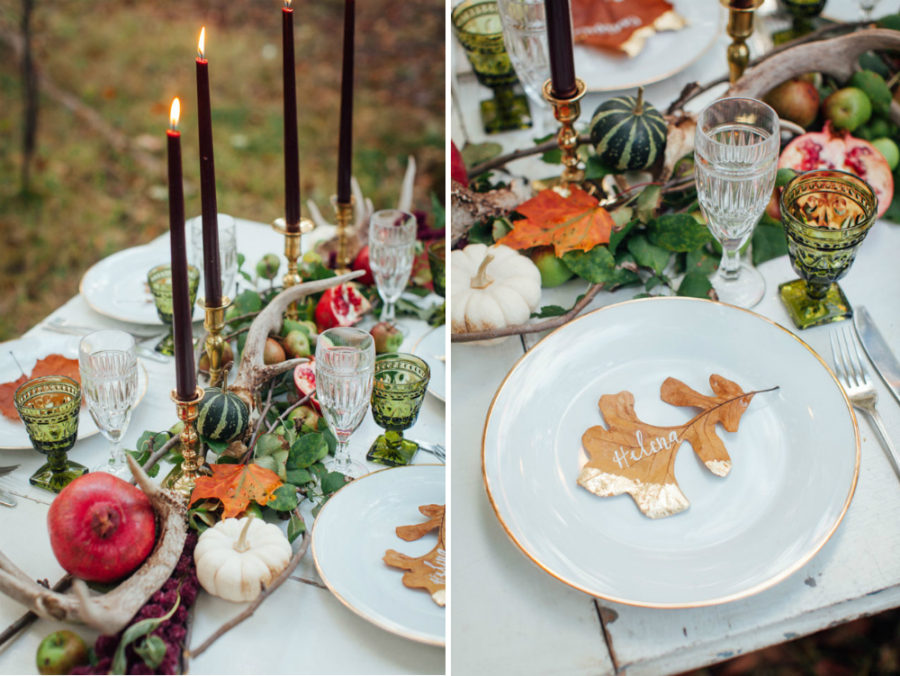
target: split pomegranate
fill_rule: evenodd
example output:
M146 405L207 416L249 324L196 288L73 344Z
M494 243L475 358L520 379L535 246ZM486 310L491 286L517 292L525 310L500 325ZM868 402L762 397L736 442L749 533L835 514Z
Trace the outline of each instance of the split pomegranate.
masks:
M779 168L792 168L799 172L804 172L819 169L830 169L850 172L866 181L873 189L878 200L877 216L880 217L889 207L893 197L894 186L892 173L884 156L869 142L852 136L847 132L836 131L827 122L822 132L810 132L797 137L786 146L780 157Z
M309 401L317 413L321 413L320 405L314 393L316 388L315 367L315 359L311 358L309 361L298 365L294 371L294 383L298 393L302 397L312 394Z
M328 328L351 326L357 323L365 313L371 309L371 304L352 283L345 283L329 289L324 292L315 309L315 320L320 333Z
M60 565L69 573L84 580L107 583L115 581L136 570L152 551L156 537L156 523L154 511L148 498L140 489L111 474L97 472L83 475L66 486L51 504L48 514L48 527L52 549Z

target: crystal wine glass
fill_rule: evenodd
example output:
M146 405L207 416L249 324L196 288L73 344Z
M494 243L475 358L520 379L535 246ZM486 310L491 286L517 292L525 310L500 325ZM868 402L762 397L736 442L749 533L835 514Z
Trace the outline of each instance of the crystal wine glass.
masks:
M61 375L48 375L27 381L18 387L14 395L15 407L26 428L30 441L35 450L48 455L48 462L39 468L29 479L30 484L58 493L73 480L87 472L87 467L67 459L67 453L74 445L77 439L78 425L81 403L81 389L78 383L72 379Z
M128 427L131 415L138 398L138 366L134 340L130 334L116 330L100 330L83 337L79 346L79 365L83 394L90 414L101 433L111 443L108 461L96 467L93 471L104 471L123 478L131 476L121 446L121 440Z
M173 306L173 294L171 265L163 264L154 267L148 273L148 282L159 318L169 329L167 335L162 338L155 348L159 352L170 356L174 355L174 340L172 332ZM200 277L199 269L192 265L188 265L189 300L192 313L196 298Z
M395 304L407 284L412 268L415 251L417 223L413 215L399 210L391 209L374 212L370 218L369 239L370 264L379 294L384 303L381 317L381 321L393 321L395 314Z
M833 170L817 170L798 175L783 188L781 200L782 219L788 239L789 257L793 268L802 278L779 285L779 294L793 322L801 329L846 319L852 316L852 308L835 280L844 276L852 263L859 247L876 219L877 200L871 187L863 180L851 174Z
M415 423L426 393L430 375L430 369L425 361L411 354L399 353L380 354L376 359L372 397L372 413L376 424L385 429L385 433L378 436L367 454L367 460L392 466L409 464L419 447L416 442L403 438L403 431Z
M780 140L778 116L772 108L758 100L746 98L724 98L713 102L700 113L696 130L695 175L699 202L711 232L723 249L721 261L711 281L720 301L743 307L752 307L762 299L765 289L764 279L756 269L741 261L740 250L750 237L771 196L774 186Z
M534 116L534 132L541 137L552 116L549 104L543 97L543 86L546 80L550 78L550 69L546 20L545 0L496 0L503 29L504 42L512 65L525 92L533 104L532 109L538 112Z
M351 460L347 447L349 438L365 417L372 391L375 356L374 340L369 333L355 328L341 327L327 330L318 335L315 358L316 394L325 420L337 438L338 446L334 459L327 465L329 470L341 472L347 477L356 478L369 472L362 463Z

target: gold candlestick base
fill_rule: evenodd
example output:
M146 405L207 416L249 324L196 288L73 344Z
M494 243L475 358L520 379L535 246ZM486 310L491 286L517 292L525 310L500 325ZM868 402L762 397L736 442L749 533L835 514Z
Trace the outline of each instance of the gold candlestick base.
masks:
M754 18L755 10L762 4L763 0L721 0L721 4L729 10L729 16L726 31L733 41L727 49L727 58L729 66L729 80L732 85L741 77L749 62L749 49L746 44L746 40L751 36L754 30Z
M580 184L584 177L584 172L578 168L579 161L577 155L578 135L574 128L574 123L580 115L580 100L584 97L586 90L586 84L580 79L576 78L576 92L572 97L565 99L557 98L552 92L552 83L549 78L543 85L543 97L553 106L554 117L562 124L557 136L557 142L562 153L563 172L560 178L560 185L567 188L572 185Z
M335 202L334 206L336 214L337 231L338 239L338 247L335 271L339 274L349 273L351 264L349 245L349 231L353 213L354 198L351 195L350 202Z
M287 269L283 278L283 287L287 288L302 282L298 268L298 261L301 256L301 238L303 234L308 234L316 227L310 219L301 218L298 224L300 228L296 231L288 231L284 219L279 218L273 224L273 229L283 235L285 239L284 255L287 260ZM287 309L286 314L289 318L297 320L298 316L297 304L293 303Z
M164 487L181 493L190 496L201 469L205 464L205 460L198 451L199 441L195 422L198 416L199 404L203 397L203 390L197 387L194 398L189 400L182 400L178 398L176 389L171 392L171 397L175 404L178 419L184 423L184 427L180 435L183 460L181 467L174 470L168 475L163 483Z
M224 387L227 371L223 366L223 356L225 341L221 334L225 324L225 313L232 300L225 296L220 306L205 306L205 312L204 327L207 332L205 343L205 350L209 360L210 387Z

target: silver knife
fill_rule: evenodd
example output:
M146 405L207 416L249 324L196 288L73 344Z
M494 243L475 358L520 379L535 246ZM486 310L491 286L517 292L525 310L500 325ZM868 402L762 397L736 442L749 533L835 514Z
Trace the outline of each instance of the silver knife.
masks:
M862 343L868 356L879 374L896 400L900 405L900 364L887 343L876 327L865 307L857 306L854 310L857 329Z

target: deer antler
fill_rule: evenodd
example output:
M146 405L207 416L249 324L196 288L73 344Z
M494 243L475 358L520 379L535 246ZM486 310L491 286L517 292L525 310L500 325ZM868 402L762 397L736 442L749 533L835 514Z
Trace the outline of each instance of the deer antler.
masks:
M325 279L302 283L288 288L277 295L253 321L249 329L235 381L229 389L242 398L252 410L254 403L254 394L262 384L272 378L293 368L308 360L304 358L292 359L269 365L264 364L263 355L266 340L270 334L278 332L281 327L284 313L290 304L312 294L318 293L363 275L365 271L356 271Z
M104 633L113 634L121 630L170 576L182 552L186 536L186 510L183 496L155 485L131 456L125 456L137 484L149 499L159 519L160 533L155 549L139 569L109 593L92 597L87 586L82 580L74 580L72 594L62 594L49 590L31 579L0 551L0 591L21 603L43 618L86 624Z

